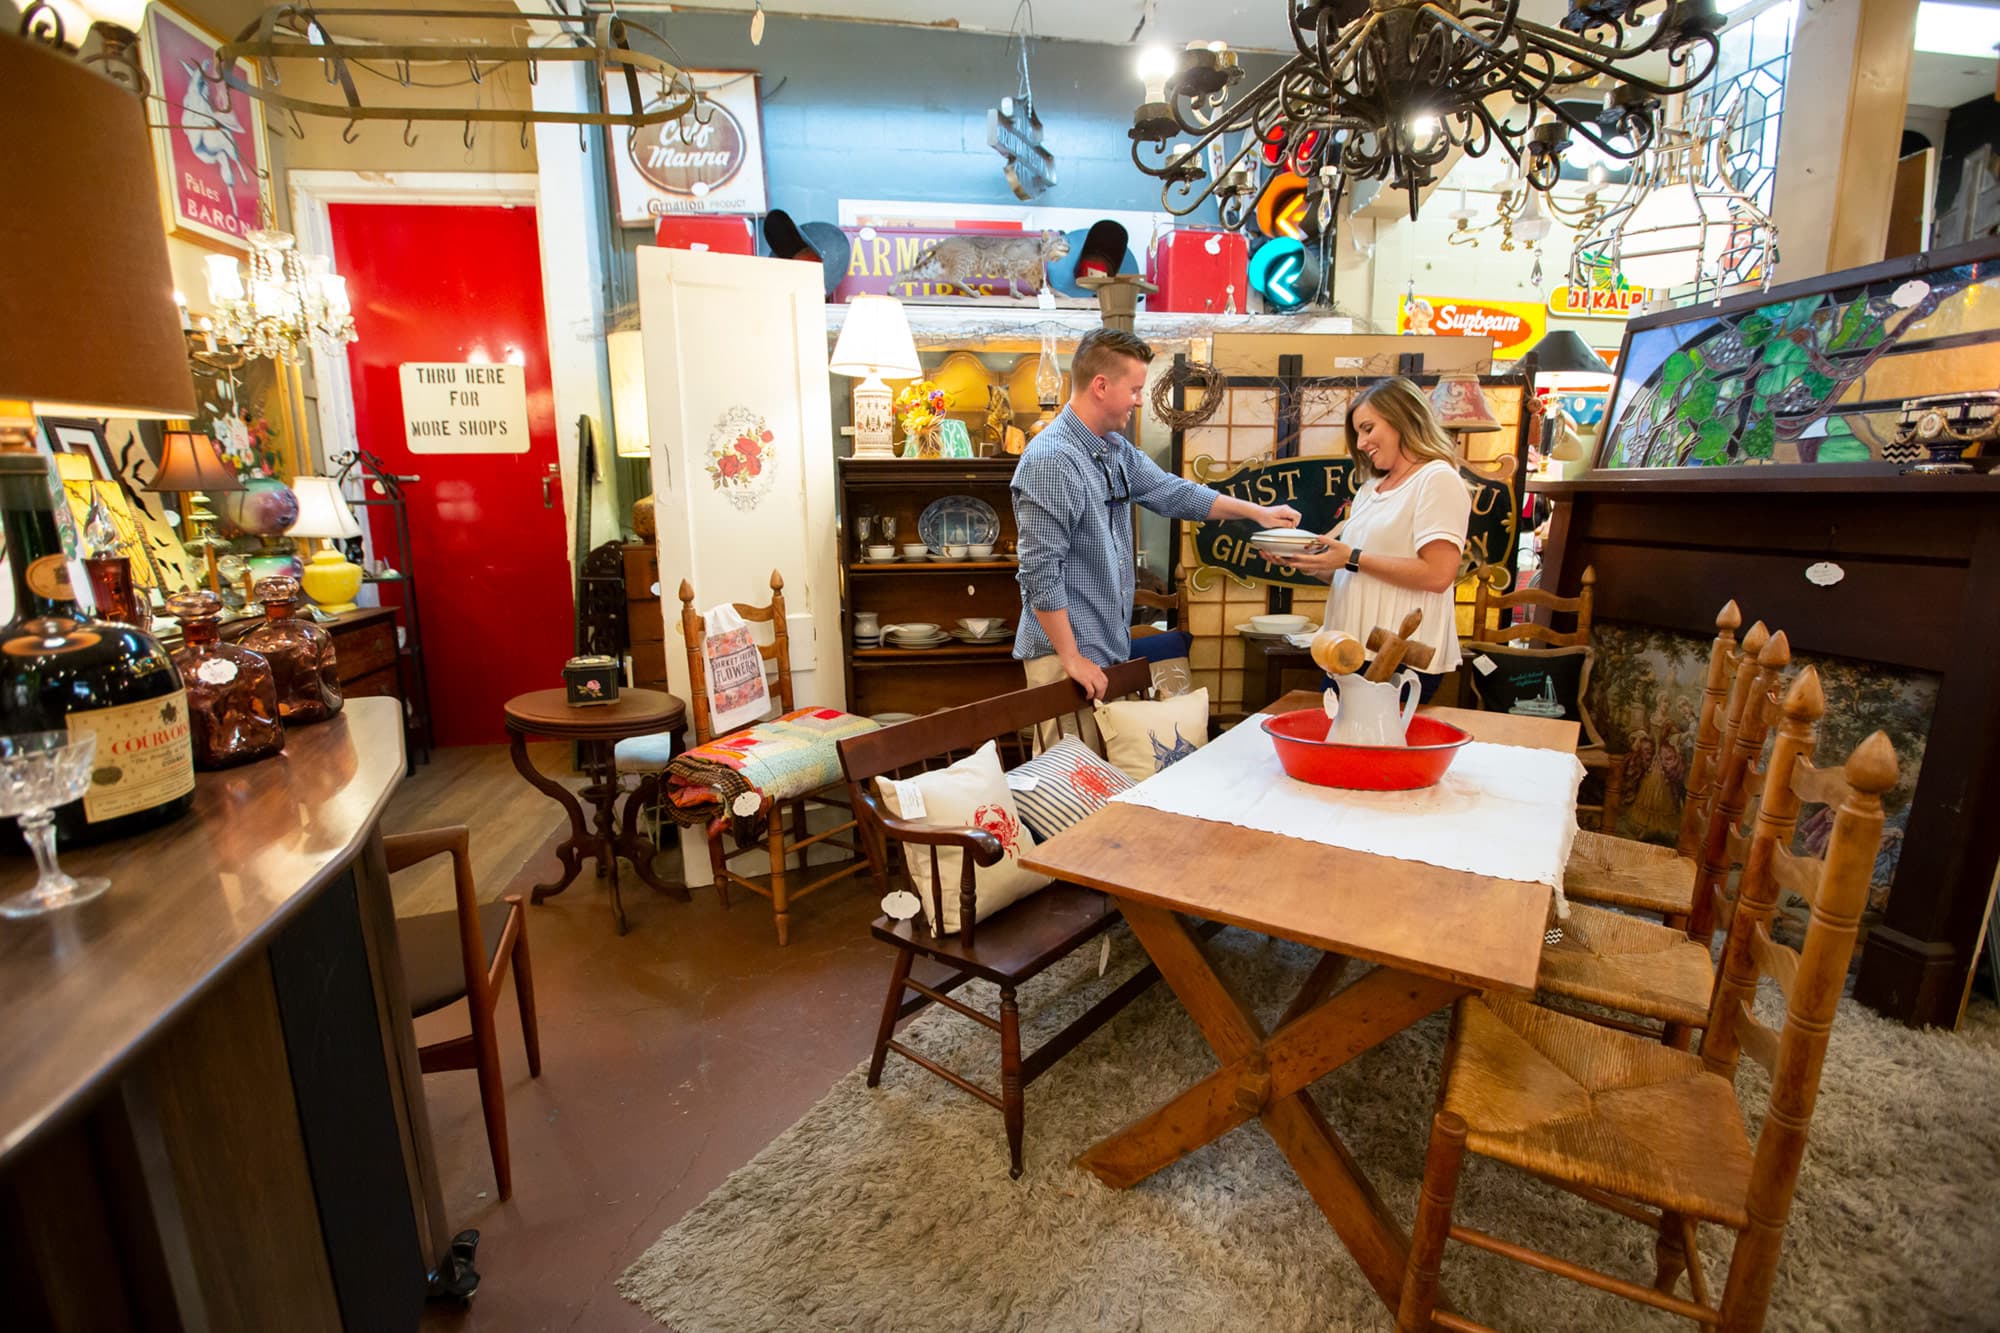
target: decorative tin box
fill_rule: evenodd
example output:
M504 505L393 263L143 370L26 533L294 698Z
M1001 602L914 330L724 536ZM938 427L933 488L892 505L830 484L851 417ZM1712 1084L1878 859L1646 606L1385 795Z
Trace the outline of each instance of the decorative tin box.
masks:
M566 662L563 670L568 704L573 707L607 704L617 701L620 692L622 669L618 659L608 656L593 655L573 657Z

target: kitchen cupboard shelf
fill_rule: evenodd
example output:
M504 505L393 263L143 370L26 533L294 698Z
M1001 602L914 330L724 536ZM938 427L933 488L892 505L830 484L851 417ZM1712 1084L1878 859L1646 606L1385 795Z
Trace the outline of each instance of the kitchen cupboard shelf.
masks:
M1018 560L987 561L929 561L861 562L850 564L849 569L850 574L915 573L989 572L1018 571Z
M855 667L883 666L948 665L969 662L1003 662L1012 659L1013 645L1011 641L997 645L978 645L960 644L927 649L858 649L851 654Z

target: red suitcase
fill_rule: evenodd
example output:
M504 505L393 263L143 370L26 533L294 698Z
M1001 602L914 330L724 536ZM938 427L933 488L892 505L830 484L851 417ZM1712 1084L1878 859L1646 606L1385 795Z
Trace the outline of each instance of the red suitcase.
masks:
M663 215L659 220L656 233L656 245L663 248L677 248L749 255L757 253L752 218L742 216L680 215Z
M1201 229L1177 229L1160 237L1148 260L1148 280L1160 289L1146 297L1146 307L1149 311L1223 313L1232 304L1238 314L1247 310L1247 240L1239 233Z

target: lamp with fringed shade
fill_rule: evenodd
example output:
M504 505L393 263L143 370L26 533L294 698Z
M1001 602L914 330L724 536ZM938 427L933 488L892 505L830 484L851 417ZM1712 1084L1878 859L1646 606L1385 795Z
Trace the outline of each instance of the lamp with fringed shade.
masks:
M200 492L217 493L242 490L246 487L234 468L223 458L215 441L209 435L188 431L168 431L165 436L157 473L145 488L155 492Z
M40 416L185 418L195 413L195 396L162 220L144 101L134 93L55 49L0 32L0 178L17 187L8 207L0 210L0 254L8 261L0 289L0 399L26 399Z

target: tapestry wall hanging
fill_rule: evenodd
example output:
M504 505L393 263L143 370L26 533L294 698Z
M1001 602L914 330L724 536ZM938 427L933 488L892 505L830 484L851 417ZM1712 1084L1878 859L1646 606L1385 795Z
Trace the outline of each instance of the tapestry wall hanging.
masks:
M1628 328L1598 466L1607 469L1854 463L1909 464L1926 451L1911 439L1911 403L1945 397L1990 398L2000 385L2000 250L1990 240L1783 288L1635 320Z

